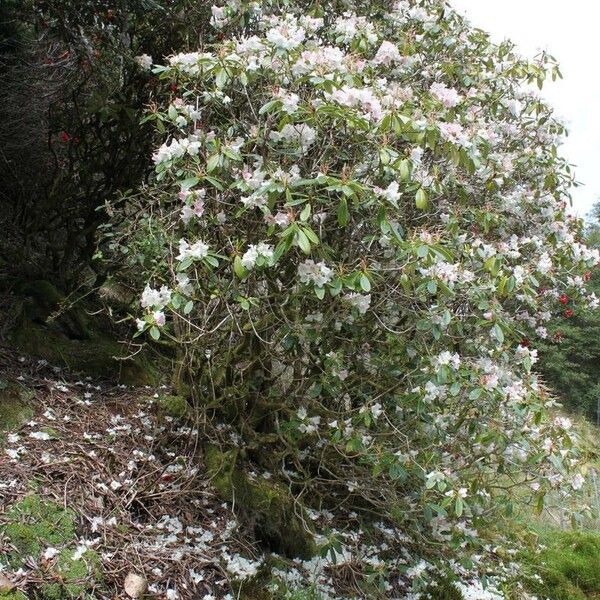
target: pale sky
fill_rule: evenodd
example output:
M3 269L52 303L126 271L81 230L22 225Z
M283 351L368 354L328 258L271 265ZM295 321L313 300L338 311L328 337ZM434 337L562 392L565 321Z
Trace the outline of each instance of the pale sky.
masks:
M598 52L600 13L600 1L593 0L450 0L453 7L467 16L473 25L490 33L493 41L500 41L507 38L514 42L522 55L532 57L540 49L545 49L559 61L564 80L546 83L543 94L555 108L557 113L569 128L569 135L562 148L562 154L574 165L577 178L584 185L573 190L574 212L583 218L596 200L600 198L600 84Z

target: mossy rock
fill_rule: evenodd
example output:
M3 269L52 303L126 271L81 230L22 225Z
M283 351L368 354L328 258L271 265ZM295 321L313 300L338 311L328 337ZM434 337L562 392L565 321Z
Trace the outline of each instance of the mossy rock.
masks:
M32 418L33 412L29 404L32 396L32 393L16 383L10 383L0 380L0 440L3 432L17 429Z
M123 361L130 353L125 345L118 342L112 335L110 322L105 316L89 316L84 307L89 309L90 313L98 312L98 306L68 298L48 281L39 280L13 284L12 291L21 301L21 309L14 328L9 335L9 341L21 352L47 360L50 364L92 376L107 378L131 385L159 385L161 376L154 360L150 360L147 352L138 353L135 357Z
M241 516L249 525L253 525L256 537L270 550L290 558L308 559L316 554L316 546L311 532L306 530L304 523L309 523L309 519L286 487L270 481L250 479L237 464L237 451L222 452L212 445L206 449L205 457L206 465L214 487L221 499L234 503Z
M70 302L68 298L51 283L44 280L20 282L16 287L15 291L24 298L24 316L32 322L51 325L56 329L61 331L70 338L79 339L90 339L92 335L90 329L89 319L84 310L79 306Z
M102 284L98 291L100 298L108 304L118 309L123 310L128 309L132 306L136 299L135 295L130 287L115 280L109 279Z
M276 598L267 588L264 581L258 579L256 580L244 581L237 589L234 585L235 597L241 600L276 600Z
M177 395L159 395L157 402L159 413L178 419L185 419L191 417L191 408L185 397Z
M161 377L157 369L144 353L130 359L123 360L128 354L127 347L106 335L98 333L92 333L89 339L73 339L66 336L61 332L30 321L24 320L11 336L12 343L22 352L47 360L50 364L66 368L74 372L78 372L97 377L104 377L130 385L159 385Z
M22 560L29 556L37 557L44 548L49 547L63 546L71 543L75 538L75 514L72 510L64 508L53 502L43 500L37 495L31 495L25 497L13 505L2 518L3 524L0 528L15 548L15 552L8 555L9 563L18 568Z

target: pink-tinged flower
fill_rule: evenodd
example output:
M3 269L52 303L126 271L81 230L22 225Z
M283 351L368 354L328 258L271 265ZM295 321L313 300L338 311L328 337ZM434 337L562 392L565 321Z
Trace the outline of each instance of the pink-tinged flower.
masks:
M448 88L445 84L436 82L430 86L430 93L446 108L453 108L461 102L462 98L454 88Z
M377 65L389 65L395 62L401 61L402 57L399 50L396 45L388 41L383 41L376 54L373 59L373 63Z

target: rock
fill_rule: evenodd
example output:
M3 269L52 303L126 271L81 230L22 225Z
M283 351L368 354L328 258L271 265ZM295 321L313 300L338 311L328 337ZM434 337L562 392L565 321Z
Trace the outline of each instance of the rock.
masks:
M7 593L14 589L16 585L12 583L6 576L1 573L0 574L0 593Z
M142 598L147 591L148 585L146 578L142 576L132 572L130 572L126 577L124 583L124 589L127 595L131 598Z
M158 385L163 377L161 371L163 357L152 355L147 351L135 352L136 348L119 342L120 333L113 329L110 319L99 310L99 304L92 299L68 298L48 281L39 280L30 282L21 282L14 285L12 291L15 297L13 304L20 307L12 318L13 323L7 331L6 340L20 352L46 360L53 366L57 366L90 376L106 378L129 385ZM127 340L131 335L121 330Z
M12 332L10 341L20 352L47 360L51 365L62 367L94 377L103 377L129 385L157 385L161 379L161 374L146 353L139 353L134 357L124 360L131 353L129 348L115 340L108 332L92 331L90 339L73 339L54 329L24 319L19 327Z
M30 391L16 383L7 383L0 381L0 439L2 436L2 432L5 431L17 429L30 419L33 413L29 404L32 394Z
M187 401L184 397L176 395L160 395L157 402L158 404L159 412L171 417L178 419L184 419L191 416L191 408Z

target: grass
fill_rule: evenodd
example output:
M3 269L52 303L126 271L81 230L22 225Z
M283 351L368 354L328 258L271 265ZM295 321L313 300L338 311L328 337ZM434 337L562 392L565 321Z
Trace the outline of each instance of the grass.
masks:
M540 551L525 551L522 558L524 566L533 576L528 579L527 586L530 592L542 599L561 600L588 600L600 597L600 533L587 531L568 531L546 530L540 534Z

